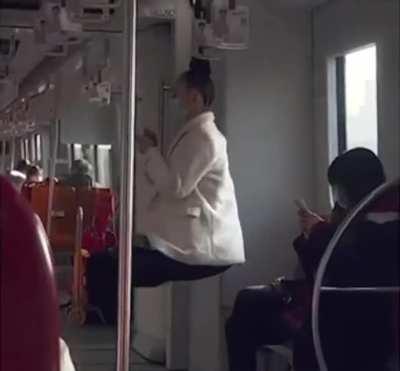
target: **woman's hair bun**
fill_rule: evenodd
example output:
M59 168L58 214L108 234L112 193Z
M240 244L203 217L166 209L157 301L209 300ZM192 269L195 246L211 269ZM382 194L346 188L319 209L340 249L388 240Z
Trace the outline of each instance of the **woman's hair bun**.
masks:
M192 74L199 76L199 77L208 78L211 76L211 68L209 60L205 60L193 57L191 60L189 70Z

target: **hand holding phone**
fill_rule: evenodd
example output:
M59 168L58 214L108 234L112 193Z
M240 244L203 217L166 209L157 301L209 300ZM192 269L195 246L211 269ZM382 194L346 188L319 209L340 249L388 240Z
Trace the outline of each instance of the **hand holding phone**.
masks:
M319 223L323 221L323 218L322 218L317 214L310 209L304 200L305 199L298 199L294 201L298 209L299 223L304 235L307 237L309 236L314 226Z
M301 211L305 212L309 214L313 214L313 213L310 209L306 203L304 199L297 199L294 201L299 211Z

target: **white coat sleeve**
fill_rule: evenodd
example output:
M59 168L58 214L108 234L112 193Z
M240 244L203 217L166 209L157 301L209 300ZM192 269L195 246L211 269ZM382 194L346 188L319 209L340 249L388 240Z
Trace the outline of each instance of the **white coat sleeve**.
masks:
M75 371L75 368L73 363L71 357L68 347L64 341L60 338L59 340L60 348L60 371Z
M158 148L153 148L148 151L146 155L146 163L145 167L147 176L157 191L172 197L180 199L185 198L192 193L201 180L212 167L217 158L217 150L216 145L209 136L204 133L191 133L182 138L168 161L165 160Z

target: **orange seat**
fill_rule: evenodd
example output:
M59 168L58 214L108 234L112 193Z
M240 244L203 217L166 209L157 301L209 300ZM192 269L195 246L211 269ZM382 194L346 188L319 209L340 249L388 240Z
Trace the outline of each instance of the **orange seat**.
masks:
M32 188L30 193L30 199L31 205L34 211L40 218L44 226L48 225L47 224L48 197L49 188L48 183L41 183Z
M84 230L95 226L103 228L113 219L115 212L115 197L111 189L101 188L76 188L77 204L83 208L84 216L84 223L83 221Z
M50 237L50 243L53 249L73 250L74 248L76 231L76 222L77 206L75 188L59 184L55 184L54 191ZM44 183L32 188L31 203L34 210L39 216L45 226L47 226L48 210L49 183Z
M94 225L95 210L96 200L96 193L94 189L90 188L77 188L76 191L77 205L81 206L83 210L83 229L86 230Z
M35 184L31 184L25 183L22 188L21 192L24 197L30 202L31 200L32 193L32 189L34 185Z
M60 330L58 318L58 310L56 290L48 243L43 228L26 202L7 181L4 177L0 177L0 218L1 222L0 249L0 370L24 371L28 370L59 371L59 338Z
M96 193L95 204L95 214L96 222L102 230L114 219L115 213L115 196L111 189L101 188L94 189Z

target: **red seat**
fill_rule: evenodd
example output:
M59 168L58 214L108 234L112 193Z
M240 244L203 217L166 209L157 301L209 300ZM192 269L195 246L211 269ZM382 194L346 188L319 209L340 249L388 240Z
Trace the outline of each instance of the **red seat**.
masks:
M109 224L113 219L115 215L115 197L111 189L103 189L97 188L95 190L96 194L95 211L95 223L101 230L105 230Z
M32 184L25 183L22 188L21 192L24 197L30 202L31 201L32 193L32 189L34 186L34 184L30 183Z
M56 183L54 189L54 193L52 213L52 222L51 227L50 242L53 249L74 251L76 227L76 219L77 209L75 189L71 187ZM31 199L31 204L33 209L39 216L45 226L47 226L49 189L49 183L42 183L32 188Z
M93 188L81 187L83 188L76 188L77 204L83 208L83 229L86 230L94 226L95 212L96 194Z
M14 189L4 177L0 177L0 305L0 370L9 371L24 371L28 370L59 371L59 328L57 298L52 266L47 239L43 228L23 198Z

